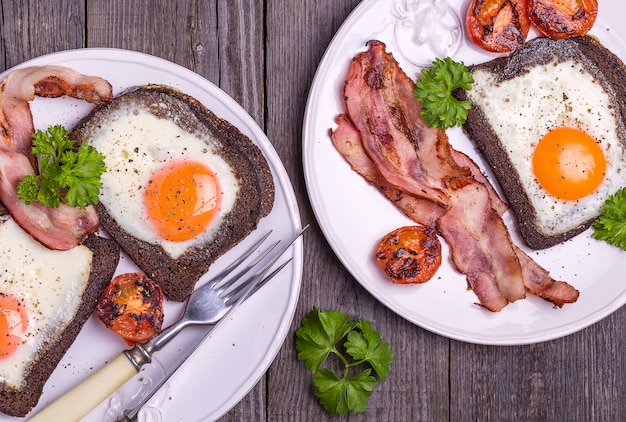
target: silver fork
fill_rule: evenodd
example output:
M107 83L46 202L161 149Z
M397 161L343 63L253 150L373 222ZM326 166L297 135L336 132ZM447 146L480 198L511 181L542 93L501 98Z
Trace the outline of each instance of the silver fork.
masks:
M193 354L206 340L219 323L215 323L212 327L208 329L196 344L186 350L182 356L172 365L166 367L163 374L158 378L157 382L151 384L144 390L140 392L141 400L123 412L116 422L136 422L140 411L171 377ZM235 309L239 303L243 302L275 275L281 271L293 258L289 258L267 275L252 288L252 291L247 294L241 296L231 309L231 311ZM224 317L219 321L224 321Z
M245 275L255 267L279 244L280 240L274 243L243 268L238 271L236 275L225 281L226 277L242 264L270 235L272 231L269 231L225 269L206 283L193 292L187 300L183 314L179 320L146 343L136 345L131 349L124 352L139 372L142 366L152 361L152 355L163 347L181 331L187 326L201 324L207 325L217 323L233 306L243 295L247 289L254 285L277 260L291 243L290 243L260 268L251 276L242 282L237 284Z
M67 420L79 420L88 413L139 371L141 367L152 360L152 354L161 349L185 327L194 324L215 324L238 304L261 287L267 280L262 277L291 245L308 228L306 227L287 244L282 247L249 277L242 279L245 275L262 262L280 241L274 243L226 282L224 279L244 262L269 236L271 232L266 234L225 269L202 286L195 290L189 298L182 317L175 323L149 342L136 345L131 349L123 352L98 371L35 415L29 421Z

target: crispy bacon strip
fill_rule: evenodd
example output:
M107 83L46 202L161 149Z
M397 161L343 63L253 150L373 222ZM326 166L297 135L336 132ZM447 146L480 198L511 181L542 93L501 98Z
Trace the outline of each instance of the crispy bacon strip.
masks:
M481 270L485 262L485 256L477 246L480 239L474 239L465 226L459 223L464 217L465 207L460 206L444 208L427 199L413 196L391 186L387 182L380 174L376 166L366 153L360 139L360 134L351 123L346 115L341 115L337 117L338 128L331 133L331 138L335 146L351 165L354 170L375 186L400 209L417 222L421 224L438 227L441 234L447 239L453 238L457 240L456 247L451 248L452 258L460 272L467 274L469 284L473 289L484 307L494 311L502 309L508 302L507 298L503 295L498 286L498 282L493 274ZM478 192L468 192L469 196ZM446 218L451 221L446 222Z
M364 149L375 164L382 177L391 185L415 196L430 200L445 207L447 202L446 194L442 190L441 182L431 177L422 166L421 162L415 159L416 153L421 154L420 143L415 142L421 135L420 131L409 131L414 127L405 120L405 115L398 111L403 109L403 104L386 104L395 99L386 91L395 89L395 85L390 83L394 75L389 74L396 69L388 67L381 54L371 54L372 48L367 52L360 53L353 61L344 90L348 114L355 128L359 131ZM407 133L413 138L409 140ZM426 135L430 134L427 130Z
M565 282L555 280L549 275L548 271L543 268L518 247L516 245L515 249L523 270L525 285L528 292L543 298L551 302L561 308L564 304L576 302L579 296L579 291L569 284Z
M458 270L466 274L469 284L483 306L492 311L498 311L511 302L525 297L521 267L514 252L507 230L501 218L491 206L487 191L479 183L468 183L454 191L453 202L449 209L437 222L437 226L442 235L450 245L451 256Z
M346 114L341 114L336 118L337 128L331 132L331 138L335 147L351 166L353 170L377 188L391 201L412 220L420 224L435 227L437 220L445 214L445 209L428 200L412 196L390 186L378 172L375 165L365 152L361 143L360 134L354 127ZM578 299L579 293L574 287L567 283L553 279L548 272L533 260L523 251L518 246L513 247L521 266L525 290L539 296L560 307L567 303L573 303ZM491 203L496 205L494 209L498 208L498 214L502 215L506 211L506 207L478 167L469 157L453 149L453 155L457 163L469 166L472 170L472 175L488 187ZM500 292L484 292L483 296L494 297L496 303L490 306L497 306L497 302L502 300ZM479 283L483 288L494 287L492 283ZM463 259L458 255L458 261Z
M46 66L42 67L31 67L15 70L0 84L0 163L0 199L16 222L33 237L46 246L52 249L64 250L72 248L81 242L87 234L95 232L99 225L99 220L94 208L79 209L62 204L59 208L49 208L37 203L27 205L17 197L17 185L25 175L35 174L35 162L31 152L34 127L29 101L33 100L35 95L51 97L66 95L97 104L112 100L112 89L110 84L102 78L82 75L71 69L58 66Z
M336 119L338 126L331 134L331 138L336 148L344 157L355 171L376 187L392 202L409 217L421 224L434 227L437 219L444 215L445 209L430 200L410 195L401 190L389 185L379 172L376 166L366 153L361 143L360 133L356 129L345 114L341 114Z
M452 157L458 166L469 168L472 176L475 180L484 185L488 191L491 203L491 205L501 217L508 210L508 206L500 197L493 186L491 184L475 162L467 155L455 149L451 148Z
M69 68L60 66L42 66L18 69L11 72L0 85L0 135L5 144L11 149L29 155L34 131L32 116L28 102L33 100L35 95L45 97L57 97L66 95L96 104L110 101L112 97L112 89L109 83L102 78L83 75Z
M413 96L413 83L400 68L382 42L370 41L369 50L355 56L344 88L348 114L337 117L338 128L330 133L333 143L355 170L376 187L410 217L419 223L436 226L451 248L452 258L457 268L467 276L468 283L478 297L482 306L497 312L508 303L524 297L526 290L546 298L559 306L570 301L579 293L568 284L550 279L549 274L513 244L501 217L506 210L506 206L472 160L449 145L445 132L429 128L419 114L421 108Z
M485 227L484 222L493 212L486 189L472 177L469 168L458 166L454 160L444 131L429 128L419 114L419 105L413 95L414 84L386 51L383 43L375 41L369 43L369 49L355 57L344 89L348 114L360 134L363 147L387 182L411 195L422 196L449 209L438 221L439 231L451 247L453 259L461 271L466 274L468 283L477 295L481 304L492 311L498 311L508 303L525 297L521 269L514 253L504 224ZM473 197L478 191L485 200L477 202ZM491 239L489 244L481 239Z

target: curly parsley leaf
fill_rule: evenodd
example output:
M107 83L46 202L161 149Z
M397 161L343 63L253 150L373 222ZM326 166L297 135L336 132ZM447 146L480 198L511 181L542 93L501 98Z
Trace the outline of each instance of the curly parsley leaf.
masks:
M609 196L603 205L600 216L594 222L592 226L594 230L592 237L596 239L605 241L612 245L620 248L626 251L626 187L621 189Z
M348 333L345 345L346 352L356 360L368 362L382 381L386 380L390 365L394 359L394 355L387 342L383 343L378 332L372 329L370 321L360 318L358 325L359 330L354 330Z
M25 175L17 186L18 198L24 200L28 205L36 200L39 190L38 176L30 175Z
M370 322L362 318L357 322L349 322L349 316L335 310L322 311L316 308L302 319L302 325L296 332L296 348L298 352L298 359L305 361L306 367L314 373L313 380L316 395L325 409L333 415L345 415L349 412L360 413L367 407L369 398L378 381L371 373L373 368L380 380L385 381L394 356L387 343L381 341L381 337L371 326ZM343 374L340 376L324 365L331 354L336 356L343 365ZM349 373L357 367L365 369L354 376Z
M330 353L339 353L336 348L337 343L351 331L355 327L356 323L348 323L349 316L338 311L326 311L324 312L312 313L302 319L302 328L298 330L296 340L296 347L298 351L298 358L305 361L306 368L314 372L317 372Z
M315 390L315 394L324 408L333 415L345 415L350 411L356 413L360 413L364 411L368 404L368 399L371 395L374 388L378 382L375 377L370 375L371 369L366 369L354 377L344 377L340 378L332 371L326 368L324 368L314 374L313 379Z
M66 129L60 125L49 126L46 132L39 130L33 135L33 144L32 153L37 157L39 174L25 176L17 186L18 197L28 204L37 201L46 206L54 208L58 207L62 202L74 207L84 208L89 205L97 203L99 191L102 186L100 179L106 168L104 162L104 156L91 146L83 143L76 151L74 147L74 143L68 136Z
M422 105L421 115L430 127L447 129L465 123L471 104L468 100L460 101L452 95L456 89L470 89L474 81L473 77L463 62L456 62L449 57L442 60L437 57L433 62L433 67L421 70L421 77L417 80L415 88L415 96Z

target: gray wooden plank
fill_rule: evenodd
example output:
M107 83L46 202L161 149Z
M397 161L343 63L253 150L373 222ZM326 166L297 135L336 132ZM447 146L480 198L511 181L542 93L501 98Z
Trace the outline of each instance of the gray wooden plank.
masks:
M195 71L215 83L219 85L219 74L217 25L217 19L215 1L149 1L145 0L137 1L120 0L112 1L88 1L87 18L88 23L87 42L89 47L119 48L142 52L166 59Z
M269 372L268 399L268 420L285 421L332 420L314 397L310 373L296 357L294 336L302 317L315 306L324 309L338 309L355 319L362 317L370 320L385 340L390 342L396 358L387 381L378 385L369 401L369 406L364 414L348 416L347 420L408 421L431 420L445 420L448 416L448 340L425 331L402 319L382 305L366 291L351 277L335 256L316 225L307 197L302 173L301 152L301 130L308 91L318 64L332 37L359 1L337 1L295 2L282 0L267 2L267 129L270 139L284 138L279 147L279 151L295 186L304 223L313 223L314 228L305 235L305 266L300 302L288 338Z
M85 24L84 1L80 0L61 0L57 2L23 1L15 1L1 2L0 6L2 10L0 28L0 68L6 69L38 56L64 50L84 47L85 41Z
M218 29L219 86L235 99L255 120L261 128L265 128L265 56L264 45L265 27L264 2L260 0L219 0L216 14L219 16ZM280 144L281 140L275 142Z
M621 351L626 347L626 309L622 308L614 314L586 329L563 338L538 344L512 347L494 347L452 342L450 356L451 390L450 419L456 421L491 421L514 420L537 421L616 421L626 420L625 392L623 379L626 374L626 359Z
M216 83L245 109L263 130L265 123L265 57L263 45L264 41L264 8L263 1L255 0L220 0L217 5L217 11L218 21L217 28L219 79ZM266 375L262 378L242 400L220 420L224 421L266 421ZM207 59L215 60L215 58L207 57Z
M181 65L194 71L218 86L232 97L262 126L264 106L263 17L263 3L257 0L217 1L190 0L186 1L89 1L88 6L88 29L87 38L89 47L112 47L133 50L157 56Z

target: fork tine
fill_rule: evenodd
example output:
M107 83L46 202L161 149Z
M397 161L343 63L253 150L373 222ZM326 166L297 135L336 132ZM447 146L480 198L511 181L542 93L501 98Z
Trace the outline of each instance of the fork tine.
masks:
M215 289L220 293L222 293L230 287L254 267L274 249L280 242L280 239L271 245L264 251L259 254L256 258L230 278L228 280L224 281L221 280L213 283L212 286Z
M261 267L258 269L249 277L243 282L237 285L233 288L226 292L223 290L219 292L219 296L223 299L225 304L228 305L233 301L236 301L241 295L240 293L249 286L257 282L264 274L277 260L281 256L283 251L277 254Z
M246 287L257 282L277 261L294 242L308 229L308 224L289 242L285 245L270 259L261 267L254 272L253 275L244 282L238 285L226 293L220 291L220 297L224 298L224 303L228 305L242 296L242 291L246 290ZM252 289L255 291L262 286L257 285Z
M225 305L227 306L239 300L245 294L252 294L252 292L258 285L259 281L282 254L282 253L273 258L260 268L250 277L225 294L220 295L224 301ZM280 266L279 270L283 268L292 258L291 258ZM247 288L252 286L252 289Z
M271 279L279 272L289 263L294 259L291 257L281 264L273 271L268 275L263 278L264 279L255 284L253 288L246 294L249 298L251 296L261 288Z
M250 297L286 266L288 264L294 259L291 257L282 263L268 275L264 278L264 276L267 271L276 260L272 260L268 265L263 267L263 271L255 273L253 277L240 285L235 289L228 293L224 299L226 306L229 306L231 303L239 301L243 296ZM250 289L247 287L253 287ZM263 280L259 279L263 278Z
M272 264L276 262L276 259L272 259L272 261L265 265L263 267L260 271L255 272L252 277L248 278L245 282L240 284L234 289L229 292L223 297L224 302L227 307L239 301L244 301L265 284L286 266L286 265L294 259L290 257L286 261L282 263L274 270L270 274L266 276L265 275L270 268Z
M224 279L227 276L245 260L269 237L273 230L270 230L264 235L247 250L243 253L234 261L218 274L211 278L207 284L214 286Z

